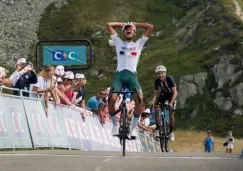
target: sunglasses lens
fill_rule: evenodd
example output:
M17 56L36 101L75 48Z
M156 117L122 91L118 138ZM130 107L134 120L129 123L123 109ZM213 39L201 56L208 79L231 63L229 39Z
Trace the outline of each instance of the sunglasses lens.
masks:
M128 25L127 26L126 25L124 29L126 30L129 29L133 29L133 26L132 25Z

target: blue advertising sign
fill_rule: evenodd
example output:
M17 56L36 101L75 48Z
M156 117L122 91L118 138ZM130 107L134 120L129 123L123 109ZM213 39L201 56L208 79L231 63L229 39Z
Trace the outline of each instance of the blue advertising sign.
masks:
M63 66L70 65L86 65L86 47L84 46L44 46L43 49L43 64L46 65L65 65Z

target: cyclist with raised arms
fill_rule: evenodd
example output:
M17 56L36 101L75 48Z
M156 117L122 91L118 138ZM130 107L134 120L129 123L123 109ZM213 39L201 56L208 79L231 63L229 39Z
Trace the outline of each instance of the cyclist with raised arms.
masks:
M155 72L158 76L158 77L154 82L154 88L153 97L151 101L150 102L149 101L150 105L155 106L155 116L156 126L157 130L159 128L158 126L160 121L158 116L159 114L160 109L159 104L164 104L167 100L169 101L170 113L170 137L169 135L170 141L174 141L175 140L175 136L173 131L174 127L175 118L174 117L175 110L176 104L177 90L176 85L172 76L168 75L166 75L167 70L165 66L159 65L161 66L156 67ZM159 94L158 99L157 96L159 86L161 88L161 92ZM157 98L157 102L156 100Z
M148 23L132 23L113 22L107 23L107 27L109 34L110 34L116 48L117 60L117 68L112 82L111 91L117 92L121 91L122 87L125 86L131 91L138 91L140 99L140 103L137 95L132 95L136 105L135 108L133 121L131 125L131 129L130 134L131 138L136 138L137 134L136 128L139 120L140 115L142 112L143 96L141 88L139 83L137 79L137 67L140 55L144 45L152 33L153 25ZM111 96L109 103L109 112L111 116L113 125L112 131L112 135L119 135L119 125L115 115L116 110L115 109L115 104L119 94L113 93ZM138 40L134 42L133 40L136 33L136 27L146 28L146 30L142 36ZM123 40L119 37L114 27L122 27L122 34L124 38Z

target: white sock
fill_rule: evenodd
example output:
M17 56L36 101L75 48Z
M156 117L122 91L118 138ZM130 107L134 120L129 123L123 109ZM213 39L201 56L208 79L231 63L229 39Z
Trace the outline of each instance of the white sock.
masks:
M133 117L133 119L131 129L136 129L139 121L139 118L137 117Z
M113 126L117 126L118 122L117 121L116 115L112 115L114 116L111 116L111 121L112 119Z

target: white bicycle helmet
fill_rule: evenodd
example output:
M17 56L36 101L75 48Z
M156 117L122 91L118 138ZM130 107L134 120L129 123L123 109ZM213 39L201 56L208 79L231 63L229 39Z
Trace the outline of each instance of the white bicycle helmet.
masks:
M122 33L124 31L125 27L130 26L134 28L134 32L136 32L136 28L134 24L132 22L128 22L124 24L122 28Z
M73 81L74 77L74 73L71 71L67 71L66 73L65 71L64 79L72 79Z
M165 66L159 65L161 66L157 66L155 70L155 73L162 72L166 72L167 70Z

